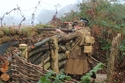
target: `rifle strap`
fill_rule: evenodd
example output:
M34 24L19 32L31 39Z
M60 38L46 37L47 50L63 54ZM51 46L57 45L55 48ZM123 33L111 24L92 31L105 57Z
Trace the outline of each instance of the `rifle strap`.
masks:
M81 37L78 41L79 42L75 42L77 43L71 48L70 52L72 52L77 45L82 41L83 37ZM83 32L80 30L79 29L80 33L82 33L83 36L85 35L84 32Z
M70 50L70 54L74 49L78 44L79 44L82 39L81 37L76 43Z

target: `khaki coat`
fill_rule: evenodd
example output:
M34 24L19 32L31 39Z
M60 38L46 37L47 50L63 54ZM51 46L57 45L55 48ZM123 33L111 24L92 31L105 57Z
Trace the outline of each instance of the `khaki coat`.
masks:
M86 73L86 71L87 73L89 69L88 64L87 58L88 58L86 54L84 53L83 52L83 51L79 45L78 43L75 48L70 52L70 55L68 59L67 60L65 67L65 73L70 74L78 75L82 75ZM87 34L90 34L90 31L84 28L79 28L81 29L77 30L74 32L68 34L61 32L60 33L60 38L62 38L62 41L67 42L71 40L74 42L72 46L74 46L80 39L81 37L82 39L83 35L81 32L83 32Z

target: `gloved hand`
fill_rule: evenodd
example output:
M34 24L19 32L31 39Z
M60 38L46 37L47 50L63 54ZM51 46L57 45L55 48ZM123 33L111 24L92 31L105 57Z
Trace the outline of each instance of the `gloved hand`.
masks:
M67 51L65 53L66 58L69 58L70 53L71 52Z
M58 33L63 32L59 29L56 29L57 34Z

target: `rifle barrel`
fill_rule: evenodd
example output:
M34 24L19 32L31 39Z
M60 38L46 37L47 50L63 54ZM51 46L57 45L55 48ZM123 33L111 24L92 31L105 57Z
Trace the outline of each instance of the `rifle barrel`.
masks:
M59 29L65 32L73 32L74 30L73 29L65 28L37 28L37 30L46 31L56 31L54 30Z

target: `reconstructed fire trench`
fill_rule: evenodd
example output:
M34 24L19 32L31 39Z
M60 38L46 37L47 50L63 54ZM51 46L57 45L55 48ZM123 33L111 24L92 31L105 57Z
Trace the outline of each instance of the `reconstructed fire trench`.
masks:
M66 62L66 58L64 54L65 50L69 48L68 47L66 48L63 43L59 42L57 37L56 36L52 36L53 34L54 33L50 34L50 32L42 32L42 34L34 30L34 29L30 31L30 36L28 36L26 31L23 31L15 29L9 28L8 30L1 28L0 31L0 68L1 82L6 83L37 83L40 78L45 75L48 71L48 70L52 70L55 72L63 71L65 62ZM34 35L33 33L34 31Z

